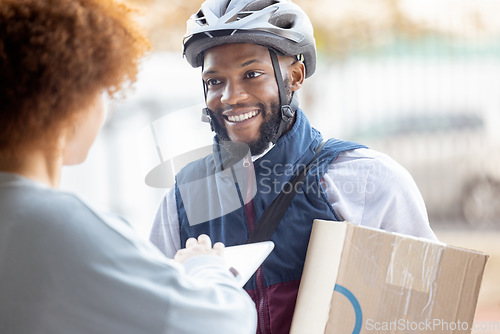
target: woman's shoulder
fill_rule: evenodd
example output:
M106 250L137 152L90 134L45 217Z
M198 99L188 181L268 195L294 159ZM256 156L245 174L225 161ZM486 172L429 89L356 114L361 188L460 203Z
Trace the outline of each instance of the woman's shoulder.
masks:
M2 214L1 220L15 228L29 229L36 231L54 227L64 228L67 224L78 225L80 221L87 221L91 219L96 219L97 215L77 196L73 194L56 190L26 179L19 178L9 180L0 184L0 210Z

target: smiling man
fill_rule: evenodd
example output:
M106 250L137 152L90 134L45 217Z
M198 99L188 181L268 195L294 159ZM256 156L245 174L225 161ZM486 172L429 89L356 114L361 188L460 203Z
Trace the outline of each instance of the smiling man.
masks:
M347 220L357 224L433 239L435 235L430 228L424 203L412 178L404 169L389 157L358 144L335 139L324 141L320 133L311 126L305 114L299 107L297 92L316 69L316 50L312 25L306 14L295 4L286 0L206 0L198 12L188 20L188 30L184 40L184 56L193 67L201 67L207 107L203 111L203 117L216 133L213 154L190 164L177 174L175 187L168 191L158 211L150 238L167 256L172 257L179 248L183 247L187 239L204 233L228 246L245 243L262 226L271 226L274 220L265 218L270 211L283 211L279 224L269 238L275 243L275 249L245 287L258 309L258 333L289 333L290 326L313 219ZM302 172L310 164L302 184L295 186L296 194L289 204L274 206L275 199L290 190L290 180ZM201 212L201 219L193 219L193 209ZM248 149L249 155L240 154L242 145ZM206 202L217 203L205 208Z

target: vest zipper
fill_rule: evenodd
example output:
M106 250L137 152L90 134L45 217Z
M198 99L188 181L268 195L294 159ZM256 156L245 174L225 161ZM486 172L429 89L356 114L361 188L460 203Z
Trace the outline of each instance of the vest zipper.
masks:
M255 274L256 290L256 304L258 319L258 333L262 334L266 334L270 333L269 314L269 309L267 301L267 297L264 280L263 273L263 269L261 265L257 270ZM247 216L247 221L250 233L253 230L255 222L255 213L253 205L253 201L249 201L245 207L245 209Z
M262 264L257 270L255 274L256 290L256 304L258 320L258 328L257 330L259 334L270 334L269 309L267 301L267 297L263 275L263 268ZM255 226L255 211L252 196L255 185L250 181L253 180L252 173L254 173L253 164L251 168L247 168L247 188L245 194L245 212L250 236Z
M259 329L261 334L265 334L270 333L269 314L269 309L267 301L267 295L265 290L265 286L263 276L263 270L261 265L256 272L256 292L258 303L257 307L258 315L258 319Z

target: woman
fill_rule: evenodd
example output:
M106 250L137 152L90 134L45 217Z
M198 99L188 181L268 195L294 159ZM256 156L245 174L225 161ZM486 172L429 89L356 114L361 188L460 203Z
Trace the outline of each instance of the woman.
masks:
M224 246L217 244L212 248L208 236L188 240L187 248L176 256L177 262L165 258L150 244L138 238L128 224L119 218L94 211L77 197L57 190L63 165L75 164L83 161L105 117L102 99L103 92L112 96L126 84L135 81L138 63L149 47L147 42L131 18L131 11L123 5L103 0L1 0L0 5L0 333L9 333L247 333L255 332L255 313L253 304L226 269L220 256Z

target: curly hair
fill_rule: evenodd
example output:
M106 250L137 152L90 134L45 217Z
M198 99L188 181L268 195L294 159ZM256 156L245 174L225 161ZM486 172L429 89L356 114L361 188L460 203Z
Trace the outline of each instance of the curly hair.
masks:
M123 4L110 0L1 0L0 5L0 152L12 151L46 138L66 123L99 93L105 90L111 97L126 85L136 80L139 62L149 49L149 43L133 18L134 11Z

